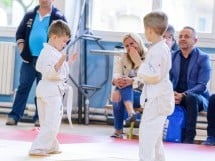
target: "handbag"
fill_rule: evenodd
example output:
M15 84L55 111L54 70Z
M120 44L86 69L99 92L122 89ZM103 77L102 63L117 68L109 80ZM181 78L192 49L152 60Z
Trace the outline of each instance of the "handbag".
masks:
M185 109L181 106L180 105L176 105L172 114L167 117L164 127L163 134L163 140L169 142L182 142L183 135L183 131L185 127L186 113Z

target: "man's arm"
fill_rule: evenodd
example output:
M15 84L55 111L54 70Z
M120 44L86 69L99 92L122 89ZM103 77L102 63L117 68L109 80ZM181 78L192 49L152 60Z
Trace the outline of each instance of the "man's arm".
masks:
M197 63L199 67L198 70L198 75L196 79L196 85L192 88L184 92L187 94L191 93L202 94L207 88L207 83L208 83L210 78L211 68L209 57L208 55L199 55L202 57L200 59Z

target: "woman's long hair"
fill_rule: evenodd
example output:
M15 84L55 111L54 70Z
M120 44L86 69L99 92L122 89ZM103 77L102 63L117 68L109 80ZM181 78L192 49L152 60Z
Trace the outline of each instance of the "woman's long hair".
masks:
M124 43L126 39L130 38L134 40L138 45L138 50L139 50L138 52L141 58L141 60L144 60L145 59L146 49L145 44L144 46L143 40L139 34L133 33L130 33L126 34L123 38L123 43ZM126 53L129 60L132 64L133 67L134 65L134 64L129 56L129 55L126 50Z

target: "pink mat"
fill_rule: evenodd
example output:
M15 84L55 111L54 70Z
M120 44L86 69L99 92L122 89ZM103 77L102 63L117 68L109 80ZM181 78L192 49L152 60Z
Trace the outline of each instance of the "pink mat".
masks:
M129 144L133 146L138 146L138 140L132 139L134 140L122 139L115 139L108 136L92 136L80 135L63 133L59 133L57 137L58 137L59 142L63 144L80 143L102 143L106 142L116 144ZM0 130L0 139L11 140L27 141L32 142L38 133L39 129L35 128L27 130L22 130L15 128L7 128L1 127ZM208 146L193 144L188 144L172 143L164 142L165 148L166 148L170 149L174 151L179 151L183 149L183 151L190 151L188 152L195 151L199 151L209 153L213 152L215 155L215 146Z
M118 139L111 138L108 136L90 136L70 134L63 133L59 133L58 137L60 144L68 144L73 145L73 143L95 143L89 145L92 149L100 151L103 149L105 152L105 154L109 154L116 153L120 156L125 156L125 152L129 152L128 156L131 154L137 157L138 145L138 140ZM164 147L167 159L167 161L203 161L214 161L215 155L215 146L208 146L192 144L169 143L164 142ZM0 127L0 139L9 140L14 140L32 142L36 136L38 132L37 128L26 130L21 130L17 128L8 128ZM79 144L78 146L79 148L83 145ZM87 144L83 144L84 149L86 145Z
M0 128L0 139L13 140L26 141L30 141L30 142L34 140L34 139L38 133L39 129L38 128L34 128L29 130L20 130L15 128L13 129L4 128ZM59 133L58 136L59 142L63 144L76 143L84 143L97 142L101 142L102 140L103 139L94 137L90 136L84 136L71 134Z

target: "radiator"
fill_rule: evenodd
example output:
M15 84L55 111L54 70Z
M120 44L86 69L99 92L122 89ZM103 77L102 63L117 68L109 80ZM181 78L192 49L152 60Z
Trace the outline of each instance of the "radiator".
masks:
M15 48L16 44L11 42L0 42L0 95L9 95L13 94L13 84L14 74L15 56Z

